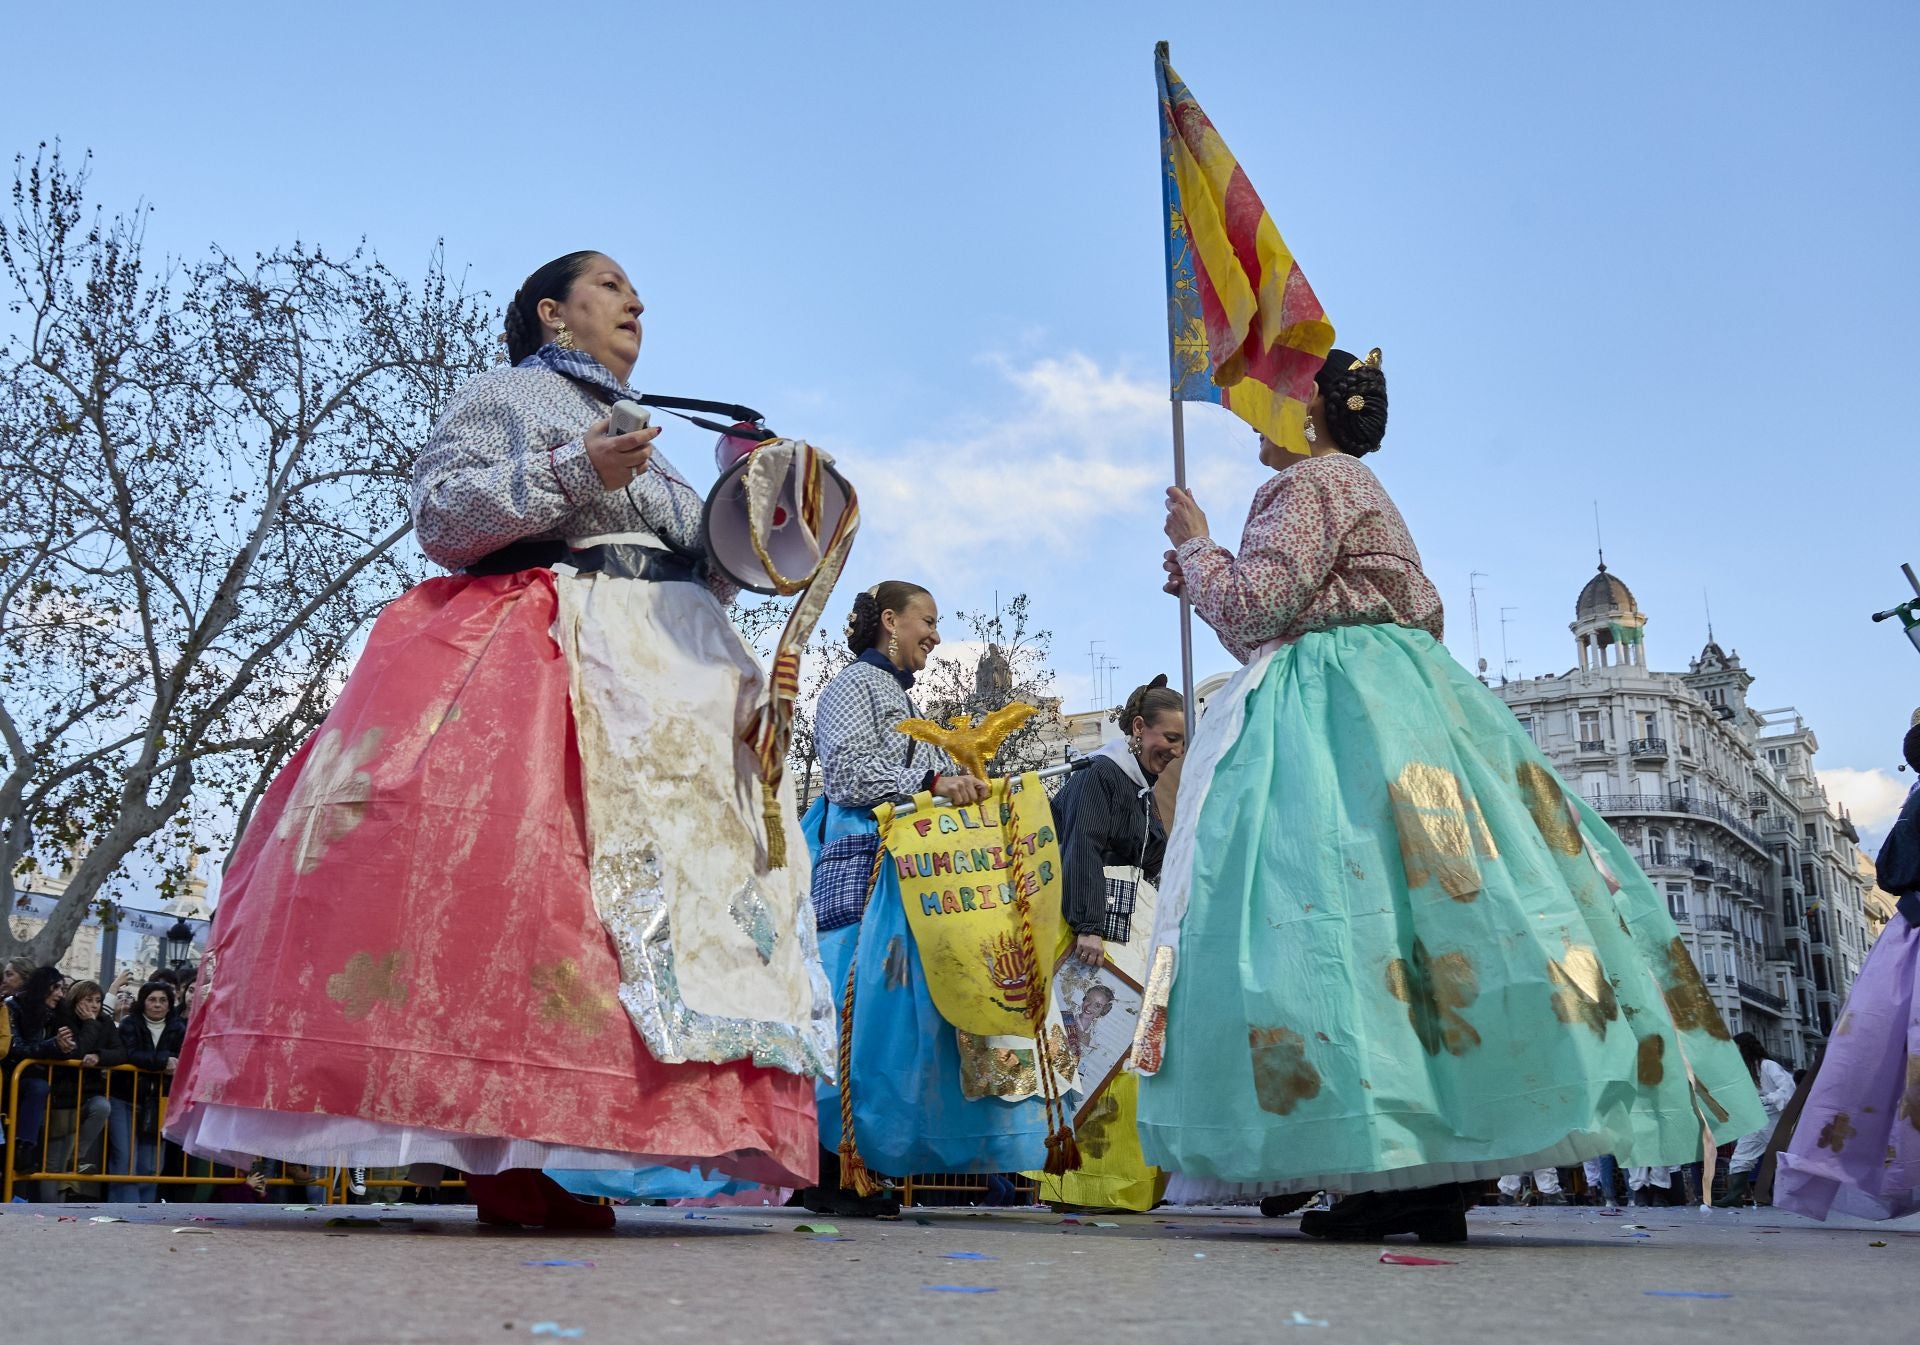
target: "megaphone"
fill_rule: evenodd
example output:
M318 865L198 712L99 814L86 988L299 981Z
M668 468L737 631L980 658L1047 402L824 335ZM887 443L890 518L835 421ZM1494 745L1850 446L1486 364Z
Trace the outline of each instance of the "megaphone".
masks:
M801 498L805 454L792 452L792 441L759 439L764 432L744 421L721 435L715 452L720 477L708 495L703 514L710 562L725 578L747 591L769 595L794 592L792 583L812 574L854 499L854 491L833 465L821 456L817 500L812 528ZM749 473L757 453L769 452L771 461L787 460L782 478L772 484L761 478L762 491L776 487L770 512L763 510L757 547L754 501L749 498Z

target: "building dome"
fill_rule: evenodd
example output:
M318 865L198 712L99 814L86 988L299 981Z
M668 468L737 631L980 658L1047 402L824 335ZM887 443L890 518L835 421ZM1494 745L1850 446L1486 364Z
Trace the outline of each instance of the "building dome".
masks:
M1638 613L1637 604L1629 588L1609 571L1602 561L1597 572L1581 591L1576 604L1576 622L1622 614Z

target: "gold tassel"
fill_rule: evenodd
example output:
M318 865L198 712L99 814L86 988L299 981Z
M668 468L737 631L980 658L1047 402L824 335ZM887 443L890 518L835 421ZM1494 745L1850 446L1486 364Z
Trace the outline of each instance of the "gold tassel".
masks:
M863 1198L880 1194L885 1188L868 1170L858 1151L855 1136L851 1070L854 1008L858 959L857 954L850 963L841 1009L838 1061L842 1138L838 1151L841 1187ZM883 826L868 883L868 896L870 900L886 856L887 829Z
M783 869L787 863L787 841L779 799L773 787L763 779L761 786L763 801L763 817L766 829L766 850L769 871Z
M1069 1124L1062 1124L1059 1130L1046 1140L1047 1155L1044 1170L1048 1175L1060 1175L1081 1169L1083 1161L1073 1130Z

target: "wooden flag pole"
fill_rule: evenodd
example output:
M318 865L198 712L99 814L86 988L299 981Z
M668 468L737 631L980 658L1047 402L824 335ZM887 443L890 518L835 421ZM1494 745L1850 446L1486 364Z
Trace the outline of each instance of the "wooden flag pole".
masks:
M1179 613L1182 687L1188 743L1191 743L1196 728L1197 712L1194 700L1192 617L1191 601L1183 583L1179 598ZM1177 397L1171 401L1175 485L1183 490L1187 488L1183 404Z

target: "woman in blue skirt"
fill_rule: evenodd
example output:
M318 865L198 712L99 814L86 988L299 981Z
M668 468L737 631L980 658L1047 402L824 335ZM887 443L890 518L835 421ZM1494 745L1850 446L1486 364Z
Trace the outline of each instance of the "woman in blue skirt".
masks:
M865 1199L839 1189L839 1157L857 1153L865 1170L900 1177L921 1173L996 1173L1040 1168L1045 1160L1046 1121L1043 1103L1031 1083L1032 1064L957 1032L933 1007L892 864L874 865L879 839L874 809L924 793L960 806L984 801L989 786L961 770L944 750L906 737L896 725L919 714L907 692L939 642L937 607L931 594L916 584L891 580L857 596L846 633L856 659L825 686L815 714L815 746L824 771L824 792L801 820L815 859L813 893L823 964L844 1013L850 991L853 1023L841 1086L817 1085L823 1170L820 1187L801 1194L809 1209L846 1214L886 1212L889 1197ZM844 1134L843 1114L851 1112L853 1136Z

